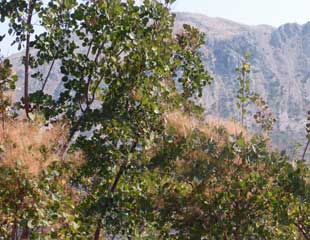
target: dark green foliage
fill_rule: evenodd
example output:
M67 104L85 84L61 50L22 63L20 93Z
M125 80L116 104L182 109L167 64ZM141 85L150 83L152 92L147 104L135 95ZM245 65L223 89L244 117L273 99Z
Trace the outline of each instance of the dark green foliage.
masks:
M157 200L161 202L159 210L164 219L163 224L168 224L176 232L168 237L174 239L293 239L297 236L302 237L302 232L296 233L301 230L307 232L309 227L304 215L308 213L305 195L309 194L308 171L301 163L295 168L290 165L287 160L276 153L270 153L264 140L259 137L255 137L248 143L242 136L229 140L222 146L205 137L204 133L197 131L187 138L187 144L183 144L182 151L175 157L172 150L166 151L166 159L172 158L175 160L170 160L171 168L166 167L160 171L162 179L168 179L164 184L166 190L164 194L159 193ZM170 145L172 147L179 148L178 144ZM296 221L300 218L300 226Z

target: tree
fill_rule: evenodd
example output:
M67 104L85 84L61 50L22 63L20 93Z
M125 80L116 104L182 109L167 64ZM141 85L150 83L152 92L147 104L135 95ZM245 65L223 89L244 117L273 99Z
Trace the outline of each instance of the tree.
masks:
M251 91L250 78L251 69L251 65L249 62L250 57L250 53L247 52L242 62L241 67L236 69L236 72L239 73L238 79L240 88L238 89L237 100L237 107L240 111L241 124L244 128L245 124L244 121L250 109L249 110L251 104L254 105L255 110L255 114L253 115L255 122L261 126L261 131L265 133L272 130L273 126L276 121L271 110L269 108L266 102L260 95L255 92Z
M247 112L247 105L249 105L251 92L250 91L250 82L249 75L251 67L248 61L250 57L249 53L245 53L245 58L241 65L241 67L236 69L236 72L240 73L240 74L237 79L238 79L240 87L238 91L237 97L238 101L237 103L237 107L240 111L241 125L244 126L244 117Z
M79 137L73 147L84 150L87 162L81 169L77 187L85 189L87 193L83 202L84 210L88 216L82 216L83 221L89 221L91 227L87 231L94 230L94 239L99 239L103 223L107 234L113 233L116 222L110 225L108 220L116 213L120 231L124 231L124 235L133 236L134 230L138 223L132 224L128 219L124 222L118 209L127 204L126 199L127 192L118 188L122 178L126 178L129 182L131 177L144 169L148 159L144 157L146 150L164 136L163 112L170 106L169 100L172 92L176 93L176 81L182 84L183 99L200 95L203 87L212 80L205 70L199 57L199 47L204 41L204 36L195 29L185 24L184 31L175 37L173 33L174 15L169 12L169 5L174 1L145 1L140 7L132 1L109 0L111 1L87 1L80 3L73 1L51 1L45 6L41 1L29 2L22 1L12 7L10 2L2 6L2 12L17 9L28 13L27 21L22 23L20 28L12 28L17 32L21 27L25 31L26 43L25 67L28 68L29 56L29 46L33 46L37 51L37 58L32 61L33 68L47 62L53 69L55 59L61 62L62 79L64 88L59 99L54 99L43 92L48 76L44 82L42 89L30 95L32 107L42 111L46 117L66 118L71 126L68 146L75 135ZM29 40L31 17L34 6L41 6L36 8L42 27L49 30L37 36L33 42ZM24 108L28 114L28 95L25 91ZM19 14L14 14L11 18L14 22L19 21ZM28 83L26 71L25 90ZM34 75L42 78L42 74L38 73ZM142 223L143 219L133 220Z
M305 160L305 156L307 152L307 150L309 146L310 142L310 111L308 111L308 115L307 120L308 121L306 125L306 134L307 142L305 148L303 152L302 158L303 162Z
M2 0L0 8L1 18L1 23L8 19L9 21L9 29L8 33L11 35L15 35L15 39L11 45L18 44L18 48L20 51L22 47L25 46L25 53L23 58L24 70L24 93L23 102L26 116L29 118L30 107L29 98L29 82L30 72L31 63L33 59L30 53L31 36L34 32L34 27L32 22L34 13L39 11L43 3L42 1L33 0L29 0L11 1Z

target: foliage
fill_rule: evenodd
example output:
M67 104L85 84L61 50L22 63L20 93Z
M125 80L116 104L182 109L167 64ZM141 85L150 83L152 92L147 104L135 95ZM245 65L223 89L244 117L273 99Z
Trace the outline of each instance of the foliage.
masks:
M41 89L30 94L26 91L22 102L27 114L33 111L34 121L15 120L15 130L12 119L7 119L8 129L1 143L0 188L0 231L2 239L103 239L107 238L136 239L309 239L309 205L310 201L309 170L301 161L296 166L289 164L286 155L271 151L267 140L262 136L249 133L239 126L239 131L232 131L225 126L202 122L200 107L194 102L202 93L202 89L213 80L204 67L200 58L200 48L206 37L195 28L185 24L178 34L173 34L174 16L168 8L173 1L146 0L139 6L132 0L66 1L50 0L46 3L38 0L2 1L0 6L1 21L10 20L9 34L16 34L15 42L25 47L25 90L30 80L36 78L42 81ZM262 125L262 129L270 129L269 114L266 104L259 96L251 93L248 77L251 69L246 57L239 72L240 89L237 97L243 125L248 105L251 101L257 104L256 120ZM63 87L58 98L54 98L45 92L45 86L51 79L51 73L58 65L56 61L60 63ZM31 20L35 12L44 31L31 38L35 30ZM45 75L37 69L46 64L49 70ZM33 172L35 163L39 167ZM4 80L11 74L6 74Z
M10 91L15 89L15 82L17 81L17 77L12 71L10 61L7 59L1 60L0 58L0 115L2 122L2 131L4 131L4 123L6 116L8 113L8 108L12 105L10 97L8 93Z
M0 239L67 239L81 234L77 232L78 226L78 222L75 216L75 204L72 191L67 189L65 180L60 176L69 170L65 170L56 165L47 169L38 176L34 177L29 177L20 167L12 168L14 169L1 166L0 171L1 186L0 195L1 216L0 219L1 224L0 231Z
M301 162L295 169L288 163L286 157L269 151L264 139L255 136L248 142L241 135L233 138L226 134L223 145L208 137L197 128L193 128L192 134L186 137L180 136L172 143L165 143L162 150L158 153L161 159L169 159L169 163L162 163L156 160L159 164L157 172L162 180L158 188L158 195L153 196L161 215L163 219L160 231L169 225L169 229L174 229L173 233L167 232L164 238L181 239L257 239L265 238L270 239L294 239L308 232L307 214L308 210L305 205L309 191L308 170Z

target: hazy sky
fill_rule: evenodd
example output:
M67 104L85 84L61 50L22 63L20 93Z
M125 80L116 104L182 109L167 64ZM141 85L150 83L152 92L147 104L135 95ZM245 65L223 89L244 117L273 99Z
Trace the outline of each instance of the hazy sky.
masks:
M251 25L260 24L267 24L275 26L278 26L284 23L291 22L306 23L304 22L310 21L310 0L177 0L173 7L172 6L173 11L180 11L202 13L211 17L220 17ZM0 44L0 54L7 56L17 51L16 48L9 47L8 40L10 39L7 39ZM0 35L7 31L6 26L0 23Z
M310 21L310 0L177 0L174 9L178 11L186 11L202 13L212 17L221 17L247 24L267 24L275 26L278 26L284 23L291 22L306 23L304 22Z

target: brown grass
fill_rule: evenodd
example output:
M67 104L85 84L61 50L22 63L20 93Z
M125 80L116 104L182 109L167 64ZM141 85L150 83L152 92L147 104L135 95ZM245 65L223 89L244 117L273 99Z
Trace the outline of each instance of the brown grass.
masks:
M30 174L35 175L39 174L44 169L52 163L60 160L59 154L61 147L65 143L67 135L67 130L64 125L58 124L49 128L44 128L34 123L21 120L5 122L5 132L1 130L0 141L1 150L0 159L0 165L8 167L14 167L19 166Z
M172 111L174 112L169 112L165 114L165 119L167 123L167 125L172 127L176 130L178 134L184 137L188 136L192 131L200 126L200 124L198 120L183 113L179 111Z
M226 146L229 140L228 138L232 135L237 136L241 134L243 135L246 141L249 141L250 137L249 133L242 127L238 123L209 116L204 122L200 121L196 118L192 116L187 115L179 111L174 111L168 112L165 116L167 127L172 127L180 137L187 137L196 129L203 133L207 138L215 140L219 148ZM184 171L184 169L191 169L191 159L201 159L212 160L212 158L209 159L208 154L195 150L187 154L188 159L184 158L176 160L176 166L180 171ZM243 164L242 160L238 155L233 162L234 165L239 166ZM229 176L230 174L229 172L225 173ZM218 164L214 162L213 164Z
M206 118L206 122L213 128L219 128L224 127L228 134L231 135L238 135L242 134L246 137L248 137L248 133L245 128L235 121L230 120L226 120L219 118L211 116L209 116Z
M246 130L236 122L217 118L211 116L207 117L205 122L200 121L193 117L185 114L179 111L173 111L165 114L165 118L168 125L175 128L178 134L184 137L188 136L193 130L197 129L206 134L207 137L214 138L219 140L223 137L218 129L222 129L229 135L239 135L242 133L247 139L248 135Z

